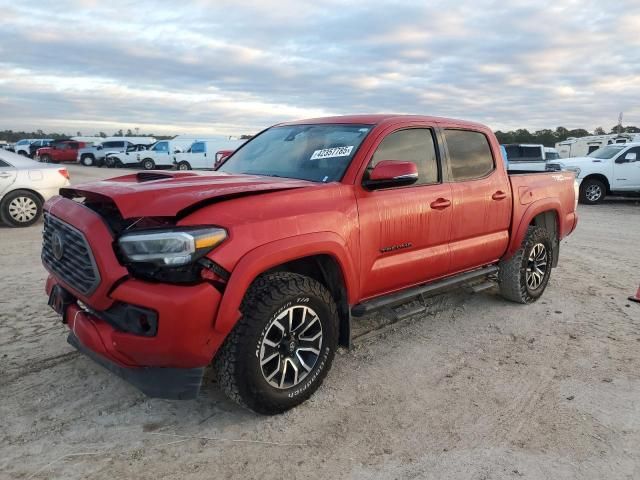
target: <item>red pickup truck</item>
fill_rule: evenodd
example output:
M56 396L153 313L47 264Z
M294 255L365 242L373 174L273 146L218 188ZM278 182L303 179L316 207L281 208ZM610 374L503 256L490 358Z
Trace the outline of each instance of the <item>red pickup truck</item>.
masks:
M46 203L42 260L49 273L46 288L50 303L70 329L68 343L153 397L193 398L199 391L205 366L212 364L221 387L237 402L265 415L282 412L302 402L318 388L331 365L337 345L349 345L352 318L465 284L496 282L506 300L531 303L543 294L559 255L559 241L576 227L577 194L573 172L507 173L496 138L487 127L471 122L419 116L365 115L306 120L269 127L234 152L215 172L144 172L62 189L61 194Z
M73 140L63 140L54 142L49 146L37 149L36 153L35 160L47 163L76 162L78 150L86 146L85 142L81 142Z

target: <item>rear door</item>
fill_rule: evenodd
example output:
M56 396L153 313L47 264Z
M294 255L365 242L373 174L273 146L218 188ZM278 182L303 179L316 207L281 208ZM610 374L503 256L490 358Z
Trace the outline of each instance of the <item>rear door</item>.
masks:
M449 268L449 232L451 224L451 186L442 181L443 176L435 128L430 124L417 127L396 128L385 131L374 144L368 154L367 165L361 182L378 162L385 160L413 161L418 166L419 178L414 185L369 191L360 184L356 189L360 228L361 262L361 290L363 297L372 297L446 275Z
M442 132L447 154L448 177L452 190L453 201L450 244L451 256L451 273L467 270L497 261L504 253L508 247L511 216L511 190L508 178L499 158L494 158L493 151L498 155L498 148L492 149L488 137L484 132L467 129L445 128Z
M5 194L10 188L10 187L15 181L17 174L17 169L5 161L0 159L0 196Z
M613 167L614 176L612 184L612 188L622 190L631 190L633 191L640 190L640 147L632 147L627 150L616 158Z

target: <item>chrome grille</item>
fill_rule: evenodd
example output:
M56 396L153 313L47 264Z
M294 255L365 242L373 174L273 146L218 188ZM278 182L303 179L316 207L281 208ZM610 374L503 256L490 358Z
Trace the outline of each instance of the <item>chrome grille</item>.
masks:
M85 295L91 294L100 283L100 276L93 255L84 235L74 227L45 212L44 217L43 244L41 257L44 264L62 280L74 289ZM62 249L57 251L59 258L54 254L54 235L57 241L62 241Z

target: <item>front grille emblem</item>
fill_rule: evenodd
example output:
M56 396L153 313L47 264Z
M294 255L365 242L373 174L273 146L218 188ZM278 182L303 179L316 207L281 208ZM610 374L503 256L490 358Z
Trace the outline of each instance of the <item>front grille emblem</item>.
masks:
M63 235L59 232L54 232L51 239L52 245L52 253L56 260L61 260L63 256L64 252L64 240Z

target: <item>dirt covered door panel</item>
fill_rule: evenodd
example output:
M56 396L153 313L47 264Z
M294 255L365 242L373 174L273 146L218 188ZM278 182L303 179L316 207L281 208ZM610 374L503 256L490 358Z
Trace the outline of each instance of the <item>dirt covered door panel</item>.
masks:
M451 255L451 272L462 271L497 261L504 253L508 246L512 207L512 196L509 181L499 155L491 152L499 152L497 145L492 149L488 137L484 132L451 128L444 128L442 132L447 151L449 181L452 189L453 205L450 243Z
M364 180L378 162L385 160L412 161L418 166L419 179L414 185L369 191L363 188L356 189L360 223L361 247L361 290L363 297L371 297L444 275L449 271L449 232L451 224L452 200L450 185L442 183L434 132L431 128L416 126L389 131L380 137L372 149L363 178Z

